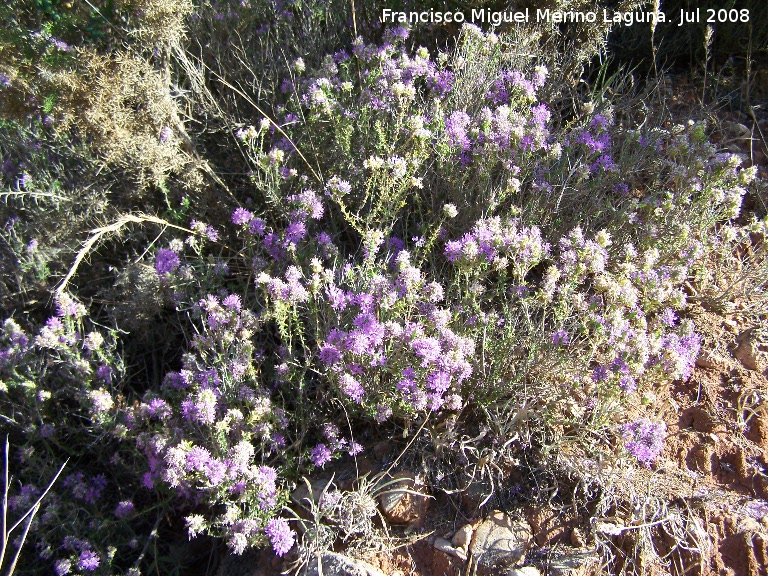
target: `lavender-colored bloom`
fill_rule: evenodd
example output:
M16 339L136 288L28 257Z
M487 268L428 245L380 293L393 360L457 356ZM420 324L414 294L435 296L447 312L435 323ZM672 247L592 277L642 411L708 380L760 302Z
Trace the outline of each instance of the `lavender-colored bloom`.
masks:
M318 467L322 467L332 459L332 453L326 445L321 443L311 450L310 455L313 464Z
M195 446L186 454L185 465L187 471L205 471L211 458L210 454L207 449L199 446Z
M253 213L244 208L240 207L233 211L231 218L231 221L236 225L243 225L251 223L254 217Z
M327 365L332 365L337 363L341 360L342 356L340 351L334 346L329 344L324 344L320 350L319 357L322 362Z
M342 390L346 395L357 403L361 403L362 399L365 394L365 391L362 385L350 374L343 374L340 379L340 386Z
M212 486L216 486L222 483L226 479L227 471L227 464L216 458L210 458L205 468L205 475L208 481Z
M303 239L306 235L306 225L303 221L299 220L289 224L286 230L285 236L287 241L293 244L296 244Z
M56 576L65 576L68 574L70 574L72 565L71 561L66 559L59 559L54 565L54 569Z
M377 405L377 411L375 416L375 420L380 423L382 423L389 419L392 415L392 410L390 406L382 405Z
M666 308L663 312L660 317L661 322L670 327L674 327L677 321L677 316L674 311L670 308Z
M240 311L242 306L242 301L240 297L235 294L231 294L222 300L222 305L233 310Z
M160 143L164 143L168 141L172 138L173 134L173 130L169 127L168 126L164 126L161 131L160 133L159 140Z
M338 441L340 435L340 431L337 425L331 423L327 423L323 425L323 434L329 441L334 442Z
M172 250L166 249L160 249L156 256L155 268L158 275L166 275L170 274L178 268L180 261L178 254Z
M592 380L597 383L601 382L607 379L609 374L608 369L604 366L599 365L594 368L592 375Z
M135 506L131 500L125 500L118 503L114 513L117 518L125 518L133 514L135 510Z
M348 451L349 455L354 457L355 456L360 453L363 452L364 448L361 444L358 443L353 441L350 446L350 448Z
M439 341L432 337L427 337L414 340L411 344L411 347L416 355L422 359L421 367L426 367L431 363L435 363L440 358L441 352Z
M463 151L467 151L471 146L471 142L467 135L466 130L470 122L470 118L466 112L462 111L454 111L445 123L445 127L448 138L451 145L459 147Z
M232 536L228 542L228 546L234 555L240 555L244 552L247 547L248 543L247 537L243 533L239 532L235 532Z
M264 236L266 228L265 222L260 218L255 217L251 220L249 224L249 233L257 235Z
M290 528L287 521L282 518L272 518L267 523L265 529L265 533L269 538L273 549L276 555L281 556L285 555L293 546L295 541L295 534Z
M666 433L666 425L663 423L654 423L647 419L641 419L632 423L626 424L621 427L622 437L626 442L626 449L642 463L648 466L660 455L663 450Z
M94 571L98 567L100 563L100 559L97 554L90 550L83 550L80 555L78 563L78 567L82 570L90 572Z
M71 51L71 47L65 42L61 40L54 38L50 38L51 42L53 46L56 50L68 52Z
M553 344L558 345L567 345L569 342L569 335L564 329L560 329L553 333L551 337Z
M628 394L634 392L637 388L637 384L636 380L632 377L627 375L625 375L620 378L619 386Z
M332 284L331 284L326 287L326 293L332 308L336 311L342 311L346 308L348 299L346 294L343 290Z

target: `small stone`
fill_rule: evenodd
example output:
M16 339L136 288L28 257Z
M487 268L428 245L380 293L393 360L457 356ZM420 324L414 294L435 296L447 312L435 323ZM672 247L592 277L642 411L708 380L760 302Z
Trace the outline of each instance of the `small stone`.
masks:
M405 471L394 475L394 479L398 479L401 481L390 484L379 497L380 504L385 517L390 522L394 524L405 524L422 526L426 518L426 513L430 504L430 497L426 492L426 488L415 474Z
M527 522L514 520L504 512L496 511L476 528L470 549L472 556L476 559L478 576L489 575L498 567L511 567L524 561L526 550L532 538L531 529Z
M583 536L578 528L574 528L571 533L570 539L571 545L575 547L580 548L585 546L585 544Z
M739 360L745 367L751 370L759 370L761 362L760 351L753 330L749 329L741 333L737 339L738 345L734 353L735 358Z
M437 538L433 543L434 548L452 556L456 557L464 561L468 560L467 559L467 555L465 551L459 548L454 547L448 540L441 538Z
M541 572L536 567L532 566L527 566L519 568L514 568L507 572L505 576L541 576Z
M547 574L551 576L591 576L603 572L598 572L598 567L600 564L600 556L596 550L590 550L582 548L575 551L564 554L560 553L553 554L549 561L547 568Z
M728 131L729 135L734 138L741 139L751 138L751 131L748 127L743 124L736 122L732 122L728 121L723 123L723 128Z
M717 365L713 356L706 352L702 352L696 360L696 366L703 368L710 369L716 368Z
M317 567L320 563L323 576L386 576L381 570L364 561L348 557L341 554L327 552L322 554L322 559L318 563L318 556L312 558L302 572L302 576L320 576L321 572Z
M459 529L454 535L452 539L452 542L455 547L463 549L465 551L467 551L471 542L474 530L471 524L466 524Z

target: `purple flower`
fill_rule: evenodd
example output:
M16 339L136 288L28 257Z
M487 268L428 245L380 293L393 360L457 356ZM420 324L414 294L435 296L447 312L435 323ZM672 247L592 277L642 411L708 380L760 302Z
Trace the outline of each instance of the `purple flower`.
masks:
M674 311L670 308L666 308L663 312L660 317L661 322L670 327L674 327L677 321L677 317Z
M233 224L238 225L243 225L251 223L253 219L253 213L244 208L240 207L233 211L231 218Z
M94 571L98 567L100 563L100 559L98 555L90 550L83 550L80 555L78 563L78 567L82 570L90 572Z
M603 366L599 365L594 368L592 375L592 380L597 383L601 382L607 379L609 375L608 369Z
M68 52L71 51L71 47L65 42L61 40L54 38L50 38L51 42L53 46L56 50Z
M256 235L263 236L265 232L266 226L265 222L260 218L256 217L251 220L249 224L249 232Z
M567 345L569 342L569 335L564 329L560 329L553 333L551 337L553 344L558 345Z
M114 513L117 518L125 518L133 514L135 510L135 506L131 500L126 500L118 503Z
M108 366L100 365L96 371L96 376L108 384L112 384L112 369Z
M211 458L210 454L207 449L195 445L186 455L186 466L187 471L204 471L207 467L208 463Z
M60 559L54 565L54 570L57 576L65 576L71 572L72 565L70 560Z
M421 367L425 367L432 363L436 363L441 355L441 351L439 341L432 337L427 337L414 340L411 344L411 347L416 355L422 359Z
M311 450L310 454L311 458L313 464L318 467L322 467L332 459L332 453L326 445L321 443Z
M164 143L170 140L173 135L173 131L170 127L166 126L164 126L161 131L159 139L160 143Z
M233 310L239 311L241 310L242 304L241 298L238 295L232 294L222 300L222 305L228 308L235 309Z
M155 268L158 275L166 275L171 273L176 270L180 264L180 260L178 254L172 250L166 249L160 249L156 256Z
M282 518L272 518L267 523L265 529L265 533L269 538L273 549L276 555L281 556L285 555L293 546L295 541L295 534L290 528L287 521Z
M289 224L286 230L285 236L287 241L293 244L296 244L303 239L306 235L306 226L304 222L299 220Z
M382 423L389 419L392 415L392 411L391 407L384 405L377 405L377 411L375 416L375 420L380 423Z
M342 390L346 395L357 403L360 404L365 393L363 386L350 374L343 374L340 379L340 386Z
M467 151L471 146L471 142L466 134L466 130L470 122L470 118L466 112L462 111L454 111L445 123L446 132L450 144L458 147L463 151Z
M340 352L335 346L328 344L324 344L320 350L319 357L322 362L327 365L332 365L338 363L342 357Z
M654 423L647 419L641 419L632 423L626 424L621 427L622 437L626 442L626 449L642 463L648 466L660 455L663 450L666 433L666 426L663 422L659 423Z

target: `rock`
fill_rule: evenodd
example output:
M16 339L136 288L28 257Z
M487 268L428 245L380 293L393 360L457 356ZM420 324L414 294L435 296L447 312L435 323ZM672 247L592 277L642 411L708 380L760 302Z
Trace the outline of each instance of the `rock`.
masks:
M727 131L732 138L742 139L746 139L751 138L751 131L748 127L740 123L727 121L722 124L723 128Z
M465 550L453 546L451 542L442 538L437 538L433 543L434 548L440 551L465 561L467 560L467 555Z
M753 342L747 339L740 342L733 355L747 368L751 370L758 370L757 349Z
M547 574L551 576L590 576L603 572L598 570L600 566L600 557L597 550L590 550L583 548L569 553L558 553L550 556L547 568Z
M276 558L266 550L262 550L248 549L242 555L228 554L221 561L217 572L217 576L267 576L274 573L275 571L280 572L280 563L273 567L273 562Z
M505 576L541 576L541 572L536 567L532 566L527 566L519 568L514 568L507 572Z
M584 547L585 544L583 536L578 528L574 528L571 533L570 538L571 545L578 548Z
M329 552L322 554L321 567L323 576L386 576L381 570L364 561L355 559L340 554ZM301 572L301 576L320 576L321 572L318 569L318 558L316 555Z
M717 364L714 356L710 353L706 352L702 352L696 360L696 366L703 368L710 369L716 368Z
M452 539L452 543L455 547L460 548L466 552L469 548L474 530L471 524L466 524L457 531L454 535Z
M531 529L527 522L514 520L504 512L496 511L476 528L474 534L470 548L471 553L477 564L477 572L478 576L490 575L495 567L510 567L523 562L527 548L532 538Z
M403 471L394 475L394 479L401 481L391 483L379 497L380 506L386 519L393 524L407 524L419 526L423 526L429 506L431 497L426 493L426 488L421 481L415 474Z
M764 363L764 354L759 348L758 335L754 329L747 329L738 336L737 341L738 345L733 355L747 368L751 370L761 370Z

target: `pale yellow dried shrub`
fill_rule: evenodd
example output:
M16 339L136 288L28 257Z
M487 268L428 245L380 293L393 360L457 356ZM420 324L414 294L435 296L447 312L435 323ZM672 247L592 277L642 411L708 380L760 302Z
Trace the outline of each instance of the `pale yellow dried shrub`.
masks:
M166 46L174 44L186 34L185 20L194 10L193 2L187 0L138 0L140 1L120 2L123 6L118 7L118 12L131 7L138 20L130 34L136 38L145 46L149 47Z
M78 55L77 70L55 74L55 81L58 85L61 108L65 111L65 125L73 125L87 137L97 155L110 166L120 168L135 177L139 191L149 184L160 185L171 175L184 176L188 184L194 179L195 165L191 144L179 116L178 105L172 96L167 75L157 69L147 60L135 54L123 52L105 56L82 50Z

